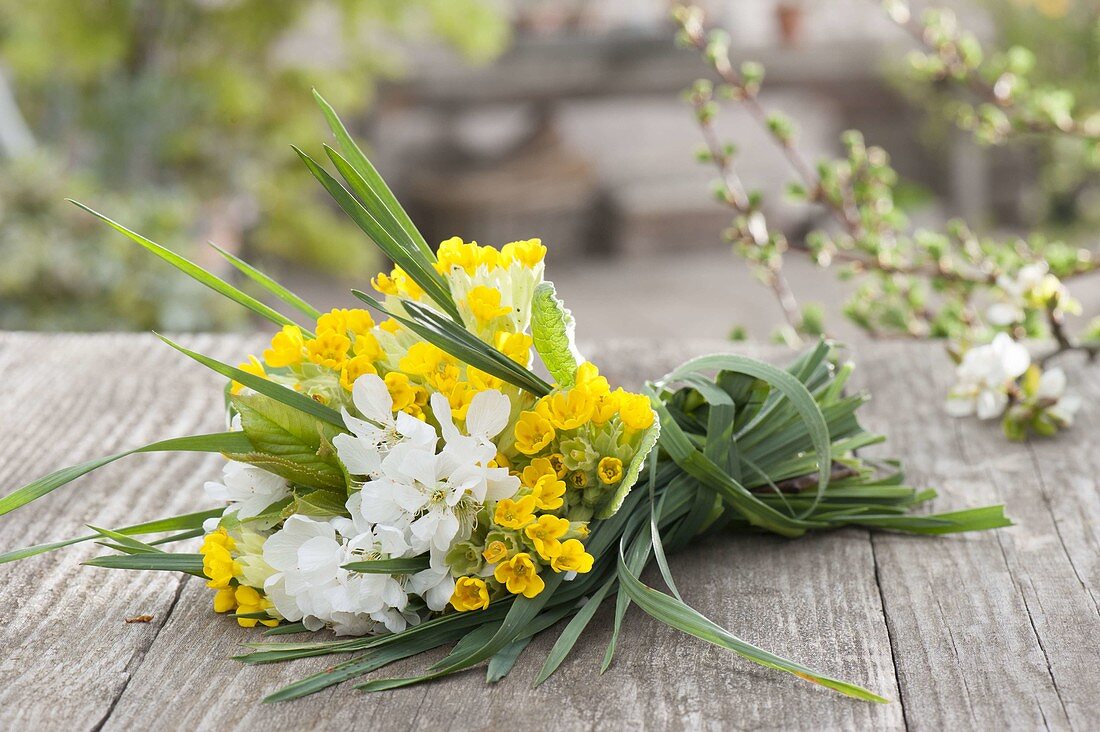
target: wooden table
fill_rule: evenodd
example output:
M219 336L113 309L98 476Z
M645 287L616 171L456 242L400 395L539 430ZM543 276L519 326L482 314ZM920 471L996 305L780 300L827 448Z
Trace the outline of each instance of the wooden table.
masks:
M260 705L264 694L332 662L324 659L248 668L228 658L257 634L211 612L209 591L197 579L79 567L97 548L88 545L0 567L0 729L356 729L651 728L1099 729L1100 723L1100 453L1095 444L1100 418L1100 372L1067 359L1073 382L1089 403L1074 430L1058 439L1019 445L1005 443L994 425L948 419L941 400L952 376L945 357L935 345L881 344L858 350L860 381L875 397L863 417L869 427L890 432L892 451L905 459L912 481L941 488L940 510L1004 501L1019 525L994 533L927 539L851 530L790 541L769 537L718 537L672 563L687 602L746 639L843 679L861 683L895 701L885 706L856 702L749 663L630 611L615 665L603 676L596 674L610 630L606 607L558 674L535 691L530 684L556 633L538 637L507 680L490 688L477 671L429 685L372 695L340 687L294 703ZM165 437L220 429L220 379L145 335L60 336L0 334L0 484L4 493L56 467ZM202 481L217 475L219 457L146 455L119 462L0 520L0 550L78 534L84 522L109 527L204 507ZM604 347L594 354L613 378L633 385L715 345L632 342ZM260 345L253 336L198 336L185 339L191 346L228 361ZM426 665L422 658L384 670L403 676ZM776 350L738 345L737 350L774 357ZM152 622L127 624L124 619L145 613Z

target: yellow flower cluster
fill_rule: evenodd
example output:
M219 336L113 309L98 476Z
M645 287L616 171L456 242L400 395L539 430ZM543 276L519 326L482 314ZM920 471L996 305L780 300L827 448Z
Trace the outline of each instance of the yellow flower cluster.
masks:
M207 586L216 590L213 601L214 611L220 613L236 611L241 615L265 612L274 605L255 588L240 583L239 579L243 570L241 564L234 555L237 546L235 541L223 527L205 535L200 551L203 558L203 571L208 579ZM274 618L269 619L237 617L238 624L247 628L255 627L259 623L271 628L280 622Z
M533 269L545 259L546 249L539 238L513 242L505 245L499 250L490 246L481 246L474 242L464 242L460 237L453 237L439 244L435 269L441 274L446 275L457 269L469 275L474 275L481 266L490 271L500 268L507 268L515 264L528 269Z
M625 476L625 467L637 452L643 434L653 426L656 416L645 396L612 389L594 365L586 363L578 369L574 387L557 391L537 401L532 408L521 413L513 428L514 444L497 457L497 464L509 467L522 483L517 495L494 504L487 531L471 539L470 547L461 547L457 560L470 572L458 580L450 604L458 611L469 611L487 608L493 597L505 592L531 598L546 588L540 571L585 573L591 571L595 557L586 552L583 541L587 534L587 520L615 491ZM480 551L472 562L467 549Z

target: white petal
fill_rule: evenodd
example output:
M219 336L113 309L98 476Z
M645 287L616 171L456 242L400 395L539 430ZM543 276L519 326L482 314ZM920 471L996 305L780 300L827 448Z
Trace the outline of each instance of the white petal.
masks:
M1067 381L1065 373L1059 366L1045 371L1041 375L1036 396L1042 399L1058 399L1064 394Z
M1008 399L1007 395L1003 392L988 390L984 390L978 396L976 406L976 412L979 419L990 419L998 417L1002 414L1007 405Z
M449 441L456 437L459 433L453 422L452 411L449 402L445 396L438 392L431 394L430 402L434 416L440 425L441 432L445 441Z
M382 378L374 374L365 374L356 380L353 385L353 401L356 407L366 418L381 424L393 424L393 419L392 411L393 401L388 389Z
M496 390L486 390L476 394L471 401L466 418L466 430L468 434L489 439L495 437L506 427L510 413L511 407L507 396Z

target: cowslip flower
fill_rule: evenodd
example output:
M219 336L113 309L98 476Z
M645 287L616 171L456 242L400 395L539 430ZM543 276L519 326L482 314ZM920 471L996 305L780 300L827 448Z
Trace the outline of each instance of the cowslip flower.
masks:
M505 586L511 594L521 594L529 599L539 595L545 587L545 583L538 574L535 565L528 553L518 553L507 561L500 563L494 571L494 578Z
M956 370L957 382L948 395L947 410L953 416L967 416L976 414L979 419L989 419L998 417L1004 412L1009 400L1009 390L1013 387L1015 380L1025 373L1030 365L1030 356L1025 347L1014 341L1007 334L1001 333L996 336L990 344L976 347L968 350Z

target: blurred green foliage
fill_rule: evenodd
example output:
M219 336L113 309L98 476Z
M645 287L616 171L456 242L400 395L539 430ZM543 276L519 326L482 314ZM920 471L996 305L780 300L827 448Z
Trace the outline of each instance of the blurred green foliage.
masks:
M506 45L510 28L493 0L319 0L312 2L272 2L268 0L34 0L0 0L0 65L37 140L40 153L17 160L0 158L0 240L5 266L0 278L0 327L69 328L176 327L209 328L228 324L205 297L175 299L176 279L125 243L62 202L64 196L81 197L111 216L190 257L206 255L179 243L211 240L259 259L275 258L344 275L364 275L371 264L368 248L358 245L354 226L324 201L289 145L314 136L320 121L309 92L316 85L339 108L353 114L367 108L378 80L400 76L407 58L402 43L437 38L474 61L492 58Z

